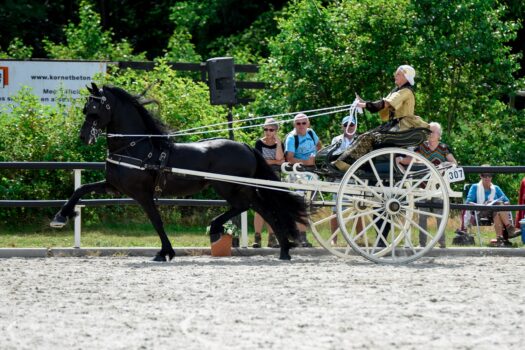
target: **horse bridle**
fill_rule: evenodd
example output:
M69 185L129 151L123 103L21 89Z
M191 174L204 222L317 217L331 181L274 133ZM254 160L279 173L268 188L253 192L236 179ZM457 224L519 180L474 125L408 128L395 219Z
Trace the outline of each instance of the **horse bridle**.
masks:
M97 126L98 122L97 120L93 120L92 124L91 122L90 134L95 140L96 141L97 139L103 132L102 128L98 128ZM89 94L88 99L94 99L99 100L101 101L100 105L104 108L109 111L111 110L111 107L105 96L98 96L90 95ZM93 104L92 108L97 111L100 107ZM84 112L87 113L87 111Z

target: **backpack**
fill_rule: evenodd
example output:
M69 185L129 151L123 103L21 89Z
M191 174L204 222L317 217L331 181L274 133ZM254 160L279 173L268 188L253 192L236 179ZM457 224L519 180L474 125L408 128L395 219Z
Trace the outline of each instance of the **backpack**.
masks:
M299 135L295 134L294 136L295 144L295 149L296 151L299 145ZM308 128L307 133L314 142L315 142L313 131L310 128L309 130Z

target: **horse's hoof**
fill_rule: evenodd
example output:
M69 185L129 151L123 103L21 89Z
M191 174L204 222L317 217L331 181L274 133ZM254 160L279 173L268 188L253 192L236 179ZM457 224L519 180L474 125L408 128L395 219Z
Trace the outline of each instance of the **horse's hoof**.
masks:
M173 250L168 254L169 260L170 262L175 256L175 251Z
M52 221L50 223L50 227L55 228L60 228L64 227L68 220L68 218L63 216L59 214L56 214Z
M154 262L165 262L167 261L165 256L160 254L156 254L154 258L151 260Z
M291 260L291 256L288 254L281 254L279 258L281 260Z

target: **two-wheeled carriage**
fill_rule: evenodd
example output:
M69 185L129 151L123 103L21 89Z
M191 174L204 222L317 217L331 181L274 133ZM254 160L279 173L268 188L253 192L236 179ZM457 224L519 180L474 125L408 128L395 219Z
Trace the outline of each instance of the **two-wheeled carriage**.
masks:
M336 256L345 258L351 256L355 252L374 262L395 264L411 262L425 255L437 242L444 233L449 214L450 197L461 197L462 193L451 190L450 183L463 179L462 168L451 167L439 169L421 155L402 148L384 148L372 152L356 161L341 178L335 181L321 180L316 173L301 170L297 165L290 170L283 166L287 181L280 182L245 178L172 168L171 172L246 185L296 191L303 195L310 208L309 222L311 230L320 245ZM426 215L440 222L435 227L424 229L418 223L418 215ZM425 247L419 247L416 232L420 231L427 236ZM396 157L408 157L412 159L409 165L402 167L396 162ZM341 235L344 240L334 245L334 237ZM333 220L336 220L336 229L333 231Z
M225 222L244 211L254 208L273 227L280 244L280 259L290 259L289 250L297 233L295 222L305 221L305 204L290 192L301 192L310 209L309 221L313 234L322 246L337 256L348 257L352 250L375 262L396 263L410 262L422 256L433 247L444 232L449 213L449 197L462 195L450 189L450 179L456 178L457 168L439 170L419 154L400 148L385 148L374 151L360 158L336 181L320 180L317 174L301 171L297 167L287 172L292 181L279 181L260 153L243 144L221 139L184 144L172 143L162 126L140 103L137 98L119 88L107 87L100 89L93 83L84 110L86 118L80 132L81 139L88 145L95 142L102 128L108 132L108 156L106 162L106 180L80 186L51 221L51 227L63 227L74 214L74 208L80 198L87 193L120 193L135 199L143 208L159 235L162 245L154 260L165 261L174 257L175 252L166 233L154 199L161 191L163 195L190 195L210 186L231 205L229 210L213 219L210 225L210 238L212 242L219 238ZM427 215L441 220L435 229L425 229L416 222L417 215ZM426 236L428 244L420 249L414 236L416 229ZM409 156L410 162L403 170L396 164L396 157ZM340 247L331 244L339 233L345 239ZM431 207L433 212L423 211Z

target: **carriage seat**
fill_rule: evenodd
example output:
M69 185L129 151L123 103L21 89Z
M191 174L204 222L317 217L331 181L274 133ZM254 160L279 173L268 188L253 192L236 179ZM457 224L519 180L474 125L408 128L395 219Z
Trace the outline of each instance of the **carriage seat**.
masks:
M414 128L408 130L392 132L391 131L385 132L374 132L374 149L377 149L389 147L402 147L400 148L416 146L422 143L427 140L431 132L429 128Z
M370 151L388 147L399 147L403 148L407 147L416 146L427 140L430 133L430 130L426 128L415 128L407 130L394 132L393 131L383 132L372 131L373 145ZM334 167L331 163L339 157L339 154L335 155L333 154L339 147L340 143L336 143L325 147L318 152L315 158L316 169L317 167L316 173L325 176L339 178L343 176L344 172ZM359 143L359 136L351 147Z

